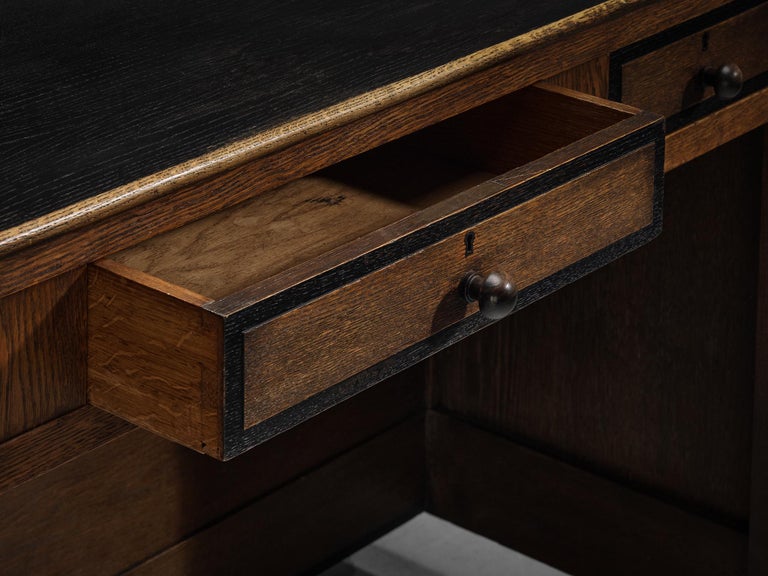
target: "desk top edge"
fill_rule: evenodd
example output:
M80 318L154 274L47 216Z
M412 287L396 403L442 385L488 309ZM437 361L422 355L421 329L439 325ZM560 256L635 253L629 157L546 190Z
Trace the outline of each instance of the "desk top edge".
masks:
M339 101L333 101L321 107L242 137L235 136L228 144L211 146L208 152L197 154L159 170L152 171L107 189L94 188L92 194L63 205L52 205L52 209L30 218L6 219L4 228L0 233L0 257L56 235L112 215L228 169L274 152L323 132L404 102L419 95L456 81L554 41L569 33L596 25L642 6L658 3L652 0L609 0L589 5L574 13L440 64L388 83L377 85ZM714 0L701 5L700 13L726 2Z

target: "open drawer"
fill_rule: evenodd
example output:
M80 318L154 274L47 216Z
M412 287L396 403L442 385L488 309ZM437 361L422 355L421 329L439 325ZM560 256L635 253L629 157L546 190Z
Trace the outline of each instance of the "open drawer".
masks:
M500 297L481 288L484 313L465 297L467 273L504 272L513 279L519 309L649 240L660 231L664 126L658 116L563 89L531 87L267 193L238 206L154 238L92 265L89 272L89 402L182 444L222 459L230 458L366 388L494 321L493 317L509 310L515 295L510 284Z

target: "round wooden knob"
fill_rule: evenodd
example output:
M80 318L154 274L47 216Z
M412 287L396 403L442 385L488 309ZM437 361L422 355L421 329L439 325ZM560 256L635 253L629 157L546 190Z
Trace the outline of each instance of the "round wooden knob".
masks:
M483 316L494 320L503 318L511 313L517 304L518 292L512 279L501 273L493 272L484 277L476 272L469 272L465 278L463 284L463 295L467 302L479 301L480 312Z
M735 98L741 91L743 84L743 75L741 69L735 64L724 64L717 68L709 67L703 69L701 75L703 83L713 87L717 97L723 100L727 100Z

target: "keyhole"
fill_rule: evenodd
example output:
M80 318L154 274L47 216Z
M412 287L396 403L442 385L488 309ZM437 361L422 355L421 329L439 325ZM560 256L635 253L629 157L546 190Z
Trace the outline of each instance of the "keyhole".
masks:
M702 36L702 51L705 52L708 50L709 46L709 36L710 38L709 32L705 32Z
M474 250L475 232L470 230L465 236L465 257L473 254Z

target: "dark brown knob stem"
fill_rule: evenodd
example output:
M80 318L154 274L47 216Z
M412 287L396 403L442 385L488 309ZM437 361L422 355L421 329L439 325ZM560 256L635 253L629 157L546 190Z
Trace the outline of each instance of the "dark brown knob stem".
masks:
M743 84L743 75L741 69L735 64L724 64L717 68L711 67L704 68L701 73L701 78L703 83L713 87L718 98L724 100L729 100L735 98L741 91Z
M501 273L493 272L484 277L476 272L469 272L465 278L463 283L463 295L467 302L479 301L480 313L484 316L493 320L504 318L512 312L517 304L518 292L512 279Z

